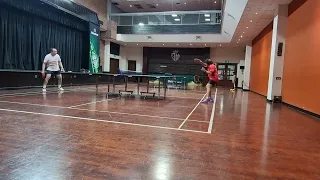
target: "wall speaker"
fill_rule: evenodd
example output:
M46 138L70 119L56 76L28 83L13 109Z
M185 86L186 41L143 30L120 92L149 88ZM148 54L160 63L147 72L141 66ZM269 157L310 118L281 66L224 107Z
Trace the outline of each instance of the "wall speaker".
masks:
M278 56L282 56L283 47L283 43L281 41L278 45L277 57Z

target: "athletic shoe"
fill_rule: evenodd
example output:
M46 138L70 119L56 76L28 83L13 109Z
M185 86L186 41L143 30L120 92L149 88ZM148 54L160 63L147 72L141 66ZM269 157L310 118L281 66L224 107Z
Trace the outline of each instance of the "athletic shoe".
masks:
M44 88L43 87L42 92L46 92L46 88Z
M207 99L209 102L213 102L215 100L213 98L209 98Z
M206 100L202 100L201 103L206 103L210 102L209 99L204 99Z
M65 90L61 87L57 89L59 90L57 91L63 91Z

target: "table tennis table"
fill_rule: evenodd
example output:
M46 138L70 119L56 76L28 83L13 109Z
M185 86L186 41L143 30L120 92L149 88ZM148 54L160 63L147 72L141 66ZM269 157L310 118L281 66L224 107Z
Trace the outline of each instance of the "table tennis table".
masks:
M137 78L136 85L137 83L137 92L134 96L141 96L146 98L147 96L145 95L152 95L152 97L155 97L156 92L150 92L150 79L155 79L159 81L158 86L158 94L157 98L161 100L161 83L162 81L163 93L163 99L167 98L166 97L167 89L167 84L168 78L172 77L170 76L162 75L156 76L152 75L132 74L108 74L109 79L107 96L111 95L115 95L122 96L123 93L129 93L130 96L133 96L134 91L130 90L128 90L128 79L131 78ZM116 83L116 79L117 77L124 78L124 89L117 92L115 90ZM140 91L141 84L141 80L144 78L147 79L147 87L146 91ZM110 91L110 85L112 85L112 91Z

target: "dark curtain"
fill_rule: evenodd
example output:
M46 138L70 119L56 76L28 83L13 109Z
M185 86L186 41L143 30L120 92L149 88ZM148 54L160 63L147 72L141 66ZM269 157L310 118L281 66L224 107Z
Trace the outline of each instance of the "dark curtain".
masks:
M88 61L88 56L84 46L88 46L87 42L88 33L65 26L52 21L48 20L26 13L19 12L17 9L5 7L0 7L0 14L0 69L38 70L40 70L45 55L49 53L49 49L53 47L58 49L58 53L61 57L65 70L72 71L79 71L82 67L83 62Z

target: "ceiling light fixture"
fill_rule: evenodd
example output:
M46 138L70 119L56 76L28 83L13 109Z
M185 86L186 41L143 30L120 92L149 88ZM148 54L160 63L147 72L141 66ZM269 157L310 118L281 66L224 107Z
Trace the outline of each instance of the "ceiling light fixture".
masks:
M139 45L138 43L137 45Z
M205 21L210 21L212 19L206 18Z
M180 20L179 18L177 18L173 20L177 21L181 21Z
M177 17L177 14L172 14L172 17Z
M206 14L203 16L207 17L210 17L210 14Z
M192 46L192 44L189 45Z
M214 3L217 3L217 1L214 1Z
M186 5L188 3L183 3Z
M250 27L245 27L248 29Z
M241 35L240 37L242 38L244 36Z
M129 6L132 7L132 5Z
M155 5L158 6L158 4Z
M257 15L259 13L256 12L255 14Z
M222 46L221 43L220 46Z
M250 20L250 24L251 23L254 21Z

